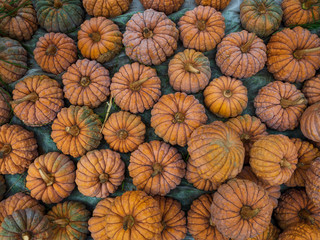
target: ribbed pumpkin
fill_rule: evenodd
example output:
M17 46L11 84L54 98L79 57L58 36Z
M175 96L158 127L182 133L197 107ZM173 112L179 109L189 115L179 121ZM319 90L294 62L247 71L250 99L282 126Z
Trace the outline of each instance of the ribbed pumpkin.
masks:
M143 143L145 138L146 128L145 124L141 121L141 117L124 111L122 111L115 113L111 114L105 124L102 132L106 141L109 145L111 149L124 153L131 152L137 149L139 145Z
M269 200L268 194L265 189L248 180L235 179L227 182L227 183L220 186L213 196L213 200L211 208L211 215L213 223L214 223L219 231L226 237L242 240L254 237L264 232L269 225L271 220L272 211L273 209L272 204Z
M258 94L254 100L254 105L256 109L256 114L260 119L263 122L270 128L280 131L293 130L298 126L300 118L307 106L307 100L301 91L297 89L295 85L289 83L285 83L278 81L274 81L265 86L259 90Z
M302 91L307 99L308 99L308 103L311 105L315 103L320 102L320 75L316 75L318 76L312 78L308 80L304 83Z
M160 12L164 12L167 16L168 15L179 10L179 9L182 5L184 2L184 0L152 0L154 1L146 0L140 0L141 3L145 9L150 9L150 8Z
M211 77L211 73L210 62L208 58L203 54L192 49L187 49L182 52L177 53L169 63L168 67L168 71L169 81L174 90L189 93L196 93L205 88L208 84Z
M32 127L42 126L50 123L55 119L57 114L61 109L64 105L63 96L63 92L59 84L56 80L52 79L45 75L35 75L26 78L16 84L14 89L12 93L13 95L13 101L10 102L14 113L22 122L28 126L34 126Z
M250 33L244 30L240 32L234 32L227 35L217 47L216 62L222 73L227 76L231 76L237 78L247 78L252 76L259 72L264 67L267 60L266 47L263 41L254 34L256 33Z
M57 205L53 206L51 210L47 213L47 217L53 226L51 240L73 239L76 240L85 240L88 233L89 233L88 228L88 221L90 217L91 213L87 210L85 205L79 202L67 201L67 202L57 204Z
M6 191L6 184L5 179L3 175L0 175L0 201L2 200Z
M124 34L123 43L125 47L126 54L134 61L137 61L145 65L158 65L165 61L167 57L171 56L177 48L177 41L179 37L179 33L175 23L168 18L164 13L156 11L152 9L148 9L141 13L140 12L133 15L126 25L126 30Z
M137 189L145 191L147 194L164 196L172 189L176 188L180 183L185 174L186 165L177 149L164 142L155 140L148 143L144 143L139 146L138 149L133 152L130 157L130 163L128 168L129 174L133 179L133 183L137 188Z
M101 122L96 114L90 109L86 106L83 107L71 105L69 108L63 108L58 114L52 125L52 129L51 136L53 140L56 144L58 149L62 151L64 154L68 154L75 158L84 155L88 151L92 150L98 147L102 138L102 134L100 133L101 127Z
M64 34L60 33L55 33L51 32L46 34L42 37L40 37L33 52L34 54L34 58L39 66L45 71L51 73L55 74L59 74L66 70L69 66L77 60L77 48L73 39Z
M114 74L110 88L111 94L114 98L115 103L123 110L132 112L133 113L143 112L153 107L156 101L157 102L161 95L161 80L157 77L157 73L155 69L135 62L136 63L131 64L127 64L121 67L118 72Z
M319 112L320 106L320 102L312 105L307 108L304 112L301 118L300 123L300 128L304 136L309 139L315 142L319 143L320 141L320 110Z
M277 80L292 82L302 82L313 77L318 69L320 68L320 38L315 34L313 34L308 30L301 27L296 27L292 29L286 28L272 35L267 45L268 60L267 63L268 71L273 74L274 78Z
M260 37L266 37L268 36L278 29L281 23L283 13L281 8L278 3L273 0L244 0L240 6L240 17L241 23L244 28L250 32L254 32Z
M26 186L30 191L31 196L38 200L42 200L45 204L57 203L61 201L65 198L69 196L73 190L75 186L76 169L74 163L69 157L58 152L50 152L36 158L30 166L28 170L28 174L26 178Z
M311 225L305 224L297 224L288 228L282 233L279 236L278 240L289 240L287 239L294 240L303 240L307 239L314 240L320 239L320 230L316 227Z
M280 234L280 230L275 226L271 223L270 223L267 229L262 233L253 238L249 238L246 240L278 240L279 234Z
M18 41L5 37L1 38L0 36L0 59L4 61L0 61L0 79L5 82L8 83L14 82L24 76L28 69L27 66L27 52L21 45Z
M121 51L122 47L122 34L119 30L119 27L112 21L103 17L98 17L96 18L92 18L83 22L78 33L78 47L84 57L96 60L101 63L107 62L111 60Z
M37 147L38 147L36 139L34 137L34 133L25 129L18 125L12 125L6 124L0 127L0 174L20 174L24 172L28 168L31 163L38 155Z
M9 122L9 121L11 117L11 110L10 103L11 97L4 89L0 88L0 125L4 124L5 123Z
M203 92L205 105L209 108L210 111L220 117L228 118L231 117L235 117L240 114L241 114L243 110L247 107L248 99L247 92L247 88L243 85L242 81L230 77L222 76L221 77L213 79Z
M37 29L38 28L36 12L33 6L31 1L27 0L0 0L0 7L2 10L0 14L0 30L3 35L7 35L8 37L16 39L20 41L24 41L29 40Z
M63 90L66 98L70 101L71 104L83 106L84 105L94 108L99 106L101 103L106 101L110 93L109 87L110 83L109 71L106 69L99 63L95 61L90 61L87 59L82 59L84 60L79 60L68 68L66 73L62 75L62 79L64 86Z
M115 17L121 15L126 12L129 8L132 1L133 0L83 0L83 5L88 14L96 17L101 16L108 18L113 17Z
M221 11L226 8L229 4L231 0L195 0L195 1L197 5L210 6L214 8L219 11Z
M204 52L209 51L215 48L218 43L220 43L225 34L225 25L224 18L221 13L217 11L213 8L208 6L198 6L192 10L185 13L180 19L178 23L180 32L180 38L185 48L192 48L198 51Z
M306 184L306 191L308 196L319 209L320 207L320 158L318 158L314 161L313 161L310 167L307 171L306 176L307 176L305 186Z
M151 112L151 127L154 127L155 133L165 141L173 145L185 146L193 130L202 125L206 123L207 119L204 106L192 95L188 95L184 93L176 92L178 93L172 94L164 95L160 98L158 103L156 103Z
M84 12L82 8L81 0L38 0L35 4L35 8L37 12L38 21L41 27L45 28L47 32L61 32L66 33L70 32L74 30L83 22Z
M271 186L280 185L288 181L291 177L295 169L298 162L298 157L297 150L294 144L287 136L279 134L280 135L270 135L264 136L257 140L253 145L250 152L250 165L252 169L256 176L260 178Z

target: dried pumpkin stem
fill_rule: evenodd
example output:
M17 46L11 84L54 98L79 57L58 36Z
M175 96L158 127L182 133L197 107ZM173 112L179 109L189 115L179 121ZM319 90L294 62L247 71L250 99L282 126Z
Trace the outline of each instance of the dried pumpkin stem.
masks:
M241 140L247 141L250 140L250 135L245 133L241 134L241 138L240 136Z
M229 90L225 90L223 93L224 96L228 98L230 98L232 95L232 91L228 89Z
M130 84L130 89L134 91L136 91L140 90L142 84L148 80L149 78L150 77L146 77L142 79L141 79Z
M91 82L90 81L90 77L86 76L85 76L81 78L80 81L80 85L84 87L88 86Z
M215 227L215 225L212 220L212 217L210 217L209 221L209 225L213 227Z
M312 8L312 5L316 4L320 1L316 0L308 0L302 3L302 9L306 10L310 10L308 9Z
M185 66L185 70L191 73L199 74L201 72L190 63L187 63Z
M152 172L151 177L154 177L162 172L163 168L160 163L155 163L153 166L153 174Z
M53 185L54 181L54 177L49 175L50 174L47 174L45 170L42 167L38 169L40 175L43 180L46 184L48 186L49 186Z
M254 33L252 33L250 38L249 39L245 44L240 47L240 50L244 53L246 53L250 50L251 46L253 43L256 37L256 34Z
M305 49L299 50L294 51L293 56L297 59L302 59L304 56L309 54L310 53L320 52L320 47L316 47L318 48Z
M50 44L46 50L46 55L55 55L57 52L57 48L54 44Z
M261 3L258 8L258 12L261 14L265 14L267 11L267 9L264 3Z
M128 132L126 130L122 129L118 131L117 134L118 138L121 140L123 140L127 138L128 136Z
M104 121L101 128L100 133L102 132L106 122L109 116L111 110L112 102L113 99L111 95L110 97L110 101L109 99L108 107Z
M80 130L78 126L76 125L74 125L70 127L67 127L66 126L65 131L73 136L78 136L80 134Z
M30 101L34 102L38 100L39 98L37 94L38 93L33 92L21 98L10 102L12 104L19 104L26 101Z
M240 211L240 214L243 219L248 220L254 218L260 211L260 209L259 208L253 209L249 206L243 206Z
M54 0L54 7L56 8L60 8L64 5L63 4L61 1L62 0Z
M25 232L21 234L22 240L31 240L32 239L32 235L31 232Z
M153 37L153 33L149 28L145 27L143 30L143 34L144 38L149 38Z
M99 176L100 183L104 183L108 181L109 179L109 175L105 173L101 174Z
M185 115L183 113L179 112L177 112L176 114L175 112L174 119L171 121L174 123L183 123L185 119Z
M0 150L0 158L2 158L6 155L10 153L12 150L12 148L10 144L4 144Z
M282 159L280 162L280 166L283 167L291 169L290 168L292 167L290 161L289 163L286 159Z
M198 31L202 31L206 29L206 22L204 20L200 20L196 22L198 23L196 24L198 29L200 30Z
M94 42L99 42L101 40L101 36L99 32L92 32L94 33L90 33L89 36Z
M282 108L288 108L288 107L302 104L306 104L306 99L304 98L300 98L295 100L291 100L282 98L280 101L280 104Z
M124 217L123 222L123 229L126 230L131 229L134 224L134 220L133 216L129 215L128 215Z
M310 222L312 224L314 224L315 220L313 216L312 218L312 216L309 210L308 210L304 208L305 209L300 210L298 214L299 217Z
M55 224L60 225L60 227L66 227L70 222L70 220L66 218L62 218L64 219L57 219L52 222Z

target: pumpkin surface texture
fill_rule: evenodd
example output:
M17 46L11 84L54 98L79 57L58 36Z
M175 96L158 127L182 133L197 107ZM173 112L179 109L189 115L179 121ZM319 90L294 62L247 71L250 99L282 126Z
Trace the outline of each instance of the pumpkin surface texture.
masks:
M316 75L318 76L312 78L308 80L304 83L302 91L307 99L309 104L311 105L315 103L320 102L320 75Z
M5 123L9 122L9 121L11 117L11 112L10 103L11 97L4 89L0 88L0 125L4 124Z
M307 178L306 179L306 191L308 195L308 196L319 209L320 207L320 162L320 158L317 158L311 165L306 174Z
M110 18L118 16L126 12L129 8L132 1L133 0L83 0L83 5L88 14L96 17L101 16L108 18Z
M164 12L167 16L168 15L179 10L179 9L182 5L184 2L184 0L151 0L153 1L147 0L140 0L141 4L143 5L145 9L150 9L150 8L160 12Z
M221 11L225 9L229 4L231 0L195 0L195 1L197 5L210 6L214 8L219 11Z
M268 227L264 232L260 234L255 237L251 238L246 239L248 240L278 240L279 234L280 234L280 230L275 226L271 223L270 223Z
M309 139L315 142L319 143L320 141L320 110L319 112L320 106L320 102L312 105L307 108L302 115L300 122L300 128L304 136Z
M288 228L282 233L279 235L279 239L277 240L289 240L287 239L294 240L303 240L308 239L313 240L320 239L320 230L316 227L311 225L305 224L297 224Z

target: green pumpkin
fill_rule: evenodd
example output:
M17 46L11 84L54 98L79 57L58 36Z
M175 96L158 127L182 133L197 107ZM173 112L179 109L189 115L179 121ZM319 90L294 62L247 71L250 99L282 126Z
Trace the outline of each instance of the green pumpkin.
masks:
M61 32L66 33L75 30L83 22L84 12L82 8L81 0L37 0L35 6L36 12L37 10L37 15L38 21L41 27L45 28L49 32Z
M6 186L4 177L1 175L0 176L0 201L2 200L4 195L6 191Z

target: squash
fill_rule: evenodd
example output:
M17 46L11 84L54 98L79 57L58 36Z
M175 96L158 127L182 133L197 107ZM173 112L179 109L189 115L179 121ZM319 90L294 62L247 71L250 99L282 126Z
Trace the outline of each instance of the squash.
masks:
M10 119L12 115L11 113L11 109L10 104L11 97L7 91L6 91L2 88L0 88L0 125L7 123Z
M280 234L278 240L289 240L287 239L294 240L301 240L308 239L313 240L320 239L320 231L317 227L310 225L302 223L303 224L298 224L291 226L284 231L284 232Z
M306 185L306 191L308 196L317 207L320 208L320 162L320 158L318 158L314 160L311 165L307 171L306 175L306 177L307 175L305 187Z
M307 99L308 100L308 104L311 105L315 103L320 102L320 75L318 75L304 82L304 83L302 91Z
M219 11L221 11L225 9L229 4L232 1L230 0L195 0L196 4L198 5L209 6L214 8Z
M275 226L271 223L270 223L267 229L262 233L253 238L249 238L246 240L278 240L279 234L280 234L280 230Z
M108 18L112 18L121 15L126 12L129 8L132 1L133 0L83 0L83 5L88 14L97 17L102 16Z
M141 3L145 9L150 9L150 8L160 12L164 12L167 16L168 15L179 10L179 8L183 5L184 1L185 0L156 0L152 1L148 0L140 0Z
M319 113L320 106L320 102L319 102L310 106L304 111L300 120L300 129L305 137L319 144L320 140L320 111Z

